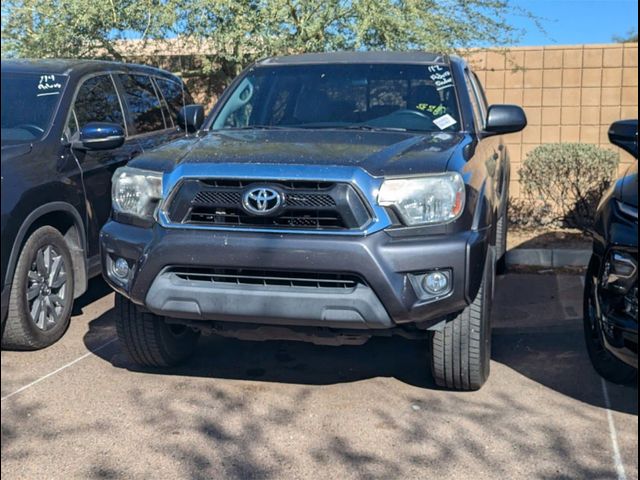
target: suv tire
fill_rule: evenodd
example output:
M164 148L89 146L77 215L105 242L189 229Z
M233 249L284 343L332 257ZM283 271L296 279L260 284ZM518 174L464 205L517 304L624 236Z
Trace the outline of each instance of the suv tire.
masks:
M12 281L8 307L8 312L1 343L3 348L18 350L36 350L49 346L59 340L68 328L72 311L74 296L74 275L72 259L67 243L59 231L51 226L43 226L34 231L28 238L20 252Z
M195 350L196 344L200 334L187 326L173 325L165 322L164 318L148 312L143 312L133 302L117 293L115 301L117 315L116 324L117 335L129 356L134 362L142 366L153 367L168 367L180 364L189 358Z
M447 322L443 329L439 331L432 332L429 338L431 348L430 355L431 371L436 384L441 387L458 390L479 390L489 377L491 350L491 327L490 323L491 301L495 272L493 264L493 256L490 252L486 259L482 283L473 302L452 320Z
M599 263L597 257L592 256L587 271L585 283L583 311L584 313L584 330L587 349L591 362L595 370L604 378L614 383L621 384L626 384L631 382L637 377L637 370L621 361L605 348L600 322L595 305L595 297L594 282L598 282Z

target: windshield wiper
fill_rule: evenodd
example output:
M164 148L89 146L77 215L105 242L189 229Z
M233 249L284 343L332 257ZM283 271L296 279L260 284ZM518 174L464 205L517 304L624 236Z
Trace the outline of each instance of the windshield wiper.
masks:
M283 130L296 129L301 127L284 126L276 125L246 125L248 126L230 127L226 127L219 129L222 130L279 130Z
M298 128L311 129L341 129L352 130L375 131L384 131L405 132L409 130L401 127L382 127L366 124L328 124L304 124L299 126Z
M341 127L342 128L353 130L381 131L407 132L407 128L397 127L382 127L365 124L352 124L354 125L349 125Z

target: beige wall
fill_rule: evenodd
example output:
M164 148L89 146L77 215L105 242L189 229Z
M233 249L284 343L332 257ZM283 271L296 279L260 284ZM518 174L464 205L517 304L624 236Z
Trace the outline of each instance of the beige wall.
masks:
M518 172L521 162L529 151L542 143L565 142L584 142L614 149L609 143L607 137L608 126L615 120L638 117L638 44L606 44L602 45L588 45L512 48L506 52L478 51L466 56L484 85L490 103L512 103L522 105L527 113L529 125L523 132L506 136L512 163L512 180L511 191L513 196L519 196ZM621 155L621 170L635 159L618 149Z

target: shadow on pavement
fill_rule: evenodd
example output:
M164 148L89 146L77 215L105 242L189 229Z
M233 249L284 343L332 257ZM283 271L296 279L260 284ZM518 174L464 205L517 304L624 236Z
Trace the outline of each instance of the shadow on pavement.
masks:
M425 342L407 340L402 338L374 338L362 346L318 346L299 342L279 341L252 342L214 336L202 336L195 356L183 366L167 369L153 369L141 368L131 362L118 344L96 353L116 367L149 374L245 380L311 385L324 385L351 382L378 377L389 377L417 387L437 389L429 372ZM600 379L591 366L584 346L580 321L578 317L550 322L545 318L559 318L563 311L581 314L565 299L577 297L580 285L578 277L547 275L516 275L503 282L503 294L496 297L492 359L544 386L567 396L598 407L605 407ZM637 384L615 388L614 410L637 415ZM104 338L104 331L113 324L113 309L90 323L84 342L90 348L95 348L98 337ZM515 291L525 292L520 299ZM519 316L514 323L512 316ZM509 309L516 304L517 310Z
M86 292L75 300L73 306L72 316L81 315L85 307L113 292L113 291L101 276L98 276L91 279Z

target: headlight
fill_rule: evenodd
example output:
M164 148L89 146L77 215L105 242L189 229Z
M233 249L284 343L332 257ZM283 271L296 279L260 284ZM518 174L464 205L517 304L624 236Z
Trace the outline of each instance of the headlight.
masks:
M384 181L378 195L378 205L393 207L405 225L414 225L446 223L457 219L463 211L465 200L465 186L461 175L456 172L450 172L444 174L413 178L401 179L392 179Z
M112 204L115 212L131 215L146 219L152 218L162 196L162 173L126 167L123 167L116 170L113 177L112 186Z

